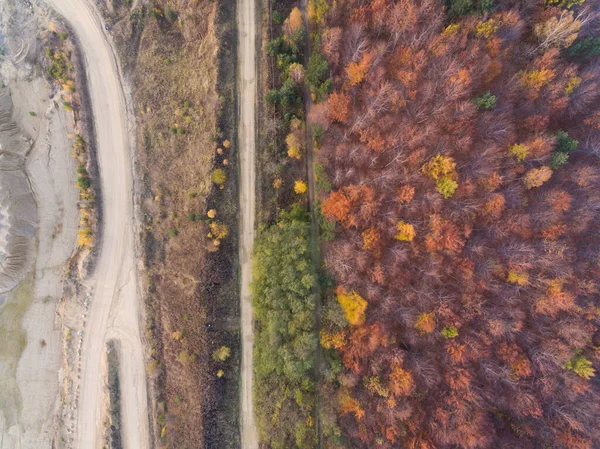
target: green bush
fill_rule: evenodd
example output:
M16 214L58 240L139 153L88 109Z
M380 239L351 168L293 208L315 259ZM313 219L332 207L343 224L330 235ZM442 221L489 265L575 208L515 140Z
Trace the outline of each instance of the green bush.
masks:
M86 175L82 175L78 176L77 181L77 186L82 190L86 190L90 188L91 184L90 178Z
M176 21L174 20L177 20L178 16L177 12L170 8L167 8L165 11L165 17L168 21L172 23Z
M221 347L214 351L212 355L213 360L222 362L227 360L229 358L231 354L231 350L229 347L225 346L221 346Z
M211 174L211 181L216 184L220 186L224 184L227 180L227 176L225 170L221 168L216 168Z
M283 23L284 19L282 15L277 11L274 11L272 14L272 19L274 24L280 25Z

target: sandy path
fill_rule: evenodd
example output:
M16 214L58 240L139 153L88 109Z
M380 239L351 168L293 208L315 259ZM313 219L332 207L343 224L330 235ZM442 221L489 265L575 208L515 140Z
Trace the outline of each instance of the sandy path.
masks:
M146 382L138 320L139 310L134 253L133 226L133 188L125 98L114 51L103 32L103 25L91 0L45 0L69 22L77 35L84 55L95 123L103 205L103 239L95 273L86 283L92 290L92 300L86 322L81 364L81 382L77 416L76 449L97 449L101 446L103 389L103 373L101 363L107 338L118 338L121 342L122 353L121 380L123 439L125 449L147 449L149 445Z
M253 379L253 317L250 290L250 284L252 276L252 252L255 230L255 134L256 116L255 112L256 102L256 38L255 0L238 0L239 63L240 71L238 80L240 101L239 132L240 158L240 197L241 219L240 233L241 295L242 356L241 369L241 448L246 449L258 449L258 442L252 397Z

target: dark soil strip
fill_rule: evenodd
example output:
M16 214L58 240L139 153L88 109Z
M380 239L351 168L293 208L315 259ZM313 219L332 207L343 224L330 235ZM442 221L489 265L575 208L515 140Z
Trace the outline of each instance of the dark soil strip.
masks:
M313 132L308 118L312 102L312 98L309 83L304 83L303 97L306 120L306 135L305 139L309 205L311 228L311 259L317 273L321 273L322 262L319 247L319 232L318 217L316 209L317 205L317 198L313 158L314 152ZM321 365L323 357L320 343L322 303L320 280L314 283L314 292L316 296L315 319L315 332L317 339L317 344L315 350L314 375L317 392L315 400L315 428L317 436L317 448L322 448L321 413L321 396L319 392ZM308 0L301 0L301 10L307 34L304 53L304 66L307 67L311 54L311 38L310 21L308 17Z
M121 423L120 406L120 388L119 367L118 342L114 340L110 340L106 345L107 349L107 361L109 400L109 427L107 431L109 444L111 449L122 449Z

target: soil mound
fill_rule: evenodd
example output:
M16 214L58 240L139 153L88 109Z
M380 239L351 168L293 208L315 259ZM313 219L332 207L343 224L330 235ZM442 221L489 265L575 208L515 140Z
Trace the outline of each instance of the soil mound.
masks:
M12 289L25 277L31 264L35 241L35 235L37 223L37 209L25 168L25 157L31 145L30 141L25 137L12 117L13 104L7 89L0 88L0 296Z

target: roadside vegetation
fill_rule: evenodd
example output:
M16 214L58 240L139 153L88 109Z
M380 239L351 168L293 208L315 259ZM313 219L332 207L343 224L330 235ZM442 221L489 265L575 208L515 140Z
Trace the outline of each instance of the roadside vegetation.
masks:
M187 2L183 1L155 1L133 8L127 1L114 2L114 12L104 11L133 87L137 132L142 227L140 236L144 251L148 359L147 370L150 381L153 432L156 448L179 447L239 448L238 416L239 336L239 308L237 270L237 196L235 104L236 54L235 3L220 1Z
M314 295L313 288L317 278L310 256L310 227L309 216L301 205L295 205L290 212L281 212L274 223L260 230L255 246L254 265L252 292L254 311L257 322L255 342L255 404L260 440L272 448L314 448L316 440L314 420L315 406L315 384L313 380L314 360L314 349L318 342L314 329L314 313L317 299Z
M77 243L79 250L72 262L75 266L78 258L85 258L94 246L94 238L99 212L96 208L94 186L97 172L94 156L87 144L85 137L91 134L89 126L83 118L85 111L81 103L86 101L77 88L78 83L86 81L78 80L76 74L81 72L75 67L79 62L75 53L75 48L69 37L68 32L51 22L44 41L45 51L42 66L46 71L46 76L57 90L60 101L60 107L73 114L75 132L68 137L73 140L71 156L77 160L77 180L75 186L79 191L80 198L79 205L80 217Z
M258 179L259 185L258 210L259 232L255 247L253 301L257 322L255 348L255 399L260 441L268 448L313 448L319 445L318 355L319 337L317 315L321 302L319 286L321 282L320 268L313 258L314 238L311 231L308 166L312 142L308 141L305 110L307 86L314 97L326 96L331 86L326 62L323 57L307 58L308 32L299 2L263 2L263 16L268 25L263 29L259 95L259 114Z

